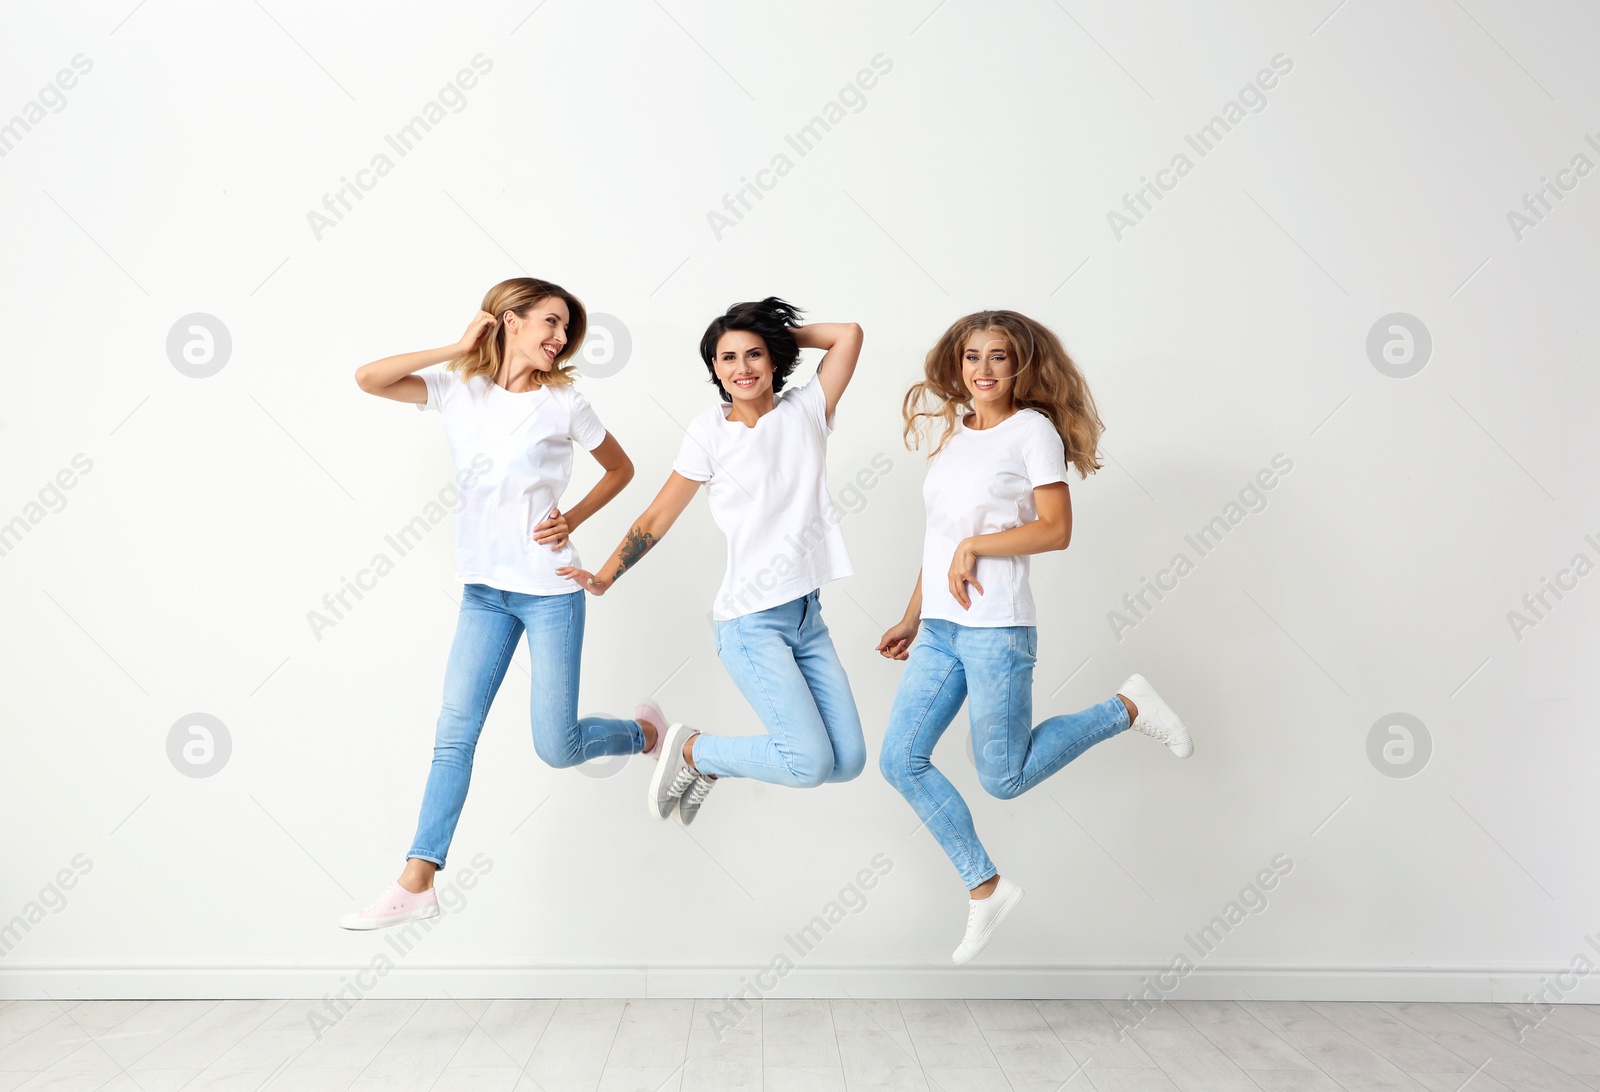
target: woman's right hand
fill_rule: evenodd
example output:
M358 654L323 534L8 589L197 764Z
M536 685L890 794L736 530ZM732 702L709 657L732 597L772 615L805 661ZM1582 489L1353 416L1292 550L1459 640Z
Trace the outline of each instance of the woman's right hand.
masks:
M886 630L876 649L886 658L904 660L908 658L908 650L920 627L920 618L905 619Z
M483 336L486 330L492 329L498 322L497 316L481 310L473 317L457 346L464 353L472 350Z

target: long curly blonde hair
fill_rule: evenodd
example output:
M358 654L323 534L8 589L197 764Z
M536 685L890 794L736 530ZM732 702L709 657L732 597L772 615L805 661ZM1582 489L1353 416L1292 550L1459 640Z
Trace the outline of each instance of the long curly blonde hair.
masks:
M497 318L495 326L481 336L471 352L448 362L447 368L459 375L463 382L480 375L493 382L505 357L506 328L503 319L508 310L525 319L536 304L556 296L567 304L569 315L566 343L548 371L534 369L530 378L534 386L565 386L574 383L575 368L562 364L581 350L586 333L587 311L577 297L554 283L530 277L519 277L502 281L491 288L483 298L481 309Z
M911 386L903 399L904 439L907 449L918 449L938 421L943 427L928 457L938 454L953 434L958 414L970 412L971 397L962 379L962 360L966 343L973 333L993 331L1003 335L1015 364L1012 394L1016 407L1033 409L1048 417L1061 437L1066 457L1084 478L1102 467L1095 451L1104 428L1085 379L1053 331L1020 313L1008 310L989 310L969 314L956 321L925 356L925 379Z

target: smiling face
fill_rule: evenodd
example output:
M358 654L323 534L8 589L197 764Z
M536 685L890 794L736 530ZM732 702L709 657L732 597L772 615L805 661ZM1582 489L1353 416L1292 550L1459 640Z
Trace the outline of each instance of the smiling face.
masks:
M767 346L761 335L748 331L732 330L723 334L718 340L714 364L716 374L723 387L735 402L758 401L771 396L773 381L773 369Z
M536 370L551 371L567 343L567 331L570 321L570 312L566 301L558 296L551 296L533 303L524 317L508 310L501 316L506 325L506 347L508 358L520 355L531 359Z
M982 404L993 410L1005 410L1011 406L1015 375L1015 361L1004 332L997 329L975 331L967 340L962 353L962 381L975 408Z

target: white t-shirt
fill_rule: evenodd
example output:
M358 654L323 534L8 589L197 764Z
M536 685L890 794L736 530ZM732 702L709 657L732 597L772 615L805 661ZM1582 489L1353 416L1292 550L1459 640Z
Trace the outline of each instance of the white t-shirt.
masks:
M417 408L437 410L443 415L446 435L457 470L458 504L456 511L457 579L506 591L540 595L582 593L577 583L555 574L559 566L582 567L571 541L556 550L532 540L533 528L547 517L567 487L572 469L574 440L590 451L603 442L607 432L585 398L571 386L542 386L526 392L511 392L482 376L463 383L457 374L442 368L419 373L427 385L428 401Z
M715 619L725 621L792 601L832 580L854 574L839 525L842 518L826 487L825 444L833 426L825 417L825 393L816 377L804 385L778 393L774 407L751 427L728 419L724 403L712 406L691 421L672 469L686 478L706 482L712 516L728 540L727 571L712 612Z
M996 426L979 431L967 428L958 414L954 432L929 469L923 488L926 516L922 574L922 618L941 618L974 628L1038 624L1029 582L1029 556L980 556L973 574L984 589L982 596L969 585L970 609L964 610L949 591L948 572L956 548L965 538L1012 529L1039 518L1032 489L1068 479L1063 444L1048 416L1024 407Z

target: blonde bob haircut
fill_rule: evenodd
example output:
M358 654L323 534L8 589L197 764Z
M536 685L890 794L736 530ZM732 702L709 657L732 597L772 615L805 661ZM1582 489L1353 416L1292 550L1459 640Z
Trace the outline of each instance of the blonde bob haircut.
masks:
M586 309L578 298L554 283L530 277L519 277L502 281L491 288L483 298L481 310L495 316L496 324L481 337L471 352L448 362L447 368L460 376L463 382L480 375L492 383L505 358L506 332L504 317L508 311L526 319L536 305L553 297L562 299L570 310L566 342L549 371L535 369L530 378L534 386L564 386L572 384L576 374L574 368L563 364L581 350L586 333L587 317Z
M972 313L954 322L925 357L925 379L909 388L903 400L904 438L907 449L919 448L937 421L941 427L929 457L938 454L955 430L956 415L970 412L971 397L961 377L965 345L974 333L991 332L1003 337L1014 365L1012 395L1016 408L1032 408L1050 419L1062 441L1066 457L1084 478L1103 467L1096 455L1098 440L1104 429L1084 377L1052 330L1013 310L991 310Z

